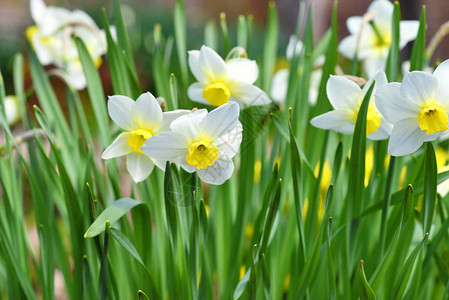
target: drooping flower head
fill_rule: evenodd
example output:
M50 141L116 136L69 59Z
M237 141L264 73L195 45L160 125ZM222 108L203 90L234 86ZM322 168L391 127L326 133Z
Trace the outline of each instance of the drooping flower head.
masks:
M109 98L108 103L108 108L109 114L115 124L126 131L118 136L114 141L102 154L102 160L127 155L127 168L133 180L137 182L144 180L152 171L155 164L162 169L165 169L164 161L160 162L145 155L140 149L146 140L154 135L164 131L169 130L170 123L175 119L190 112L186 110L180 110L163 113L157 101L151 93L148 92L143 94L135 101L125 96L116 95Z
M433 74L429 74L421 71L414 71L405 74L402 83L390 83L378 89L376 93L376 103L379 110L386 119L394 125L389 142L388 151L392 156L400 156L412 153L419 149L424 141L433 141L447 131L448 127L449 101L449 91L447 87L449 80L449 61L447 60L437 67Z
M362 89L353 81L344 76L331 76L327 83L327 94L330 102L334 109L316 117L311 120L311 124L316 127L323 129L331 129L346 134L351 134L353 133L359 110L364 97L374 79L369 80ZM384 73L380 72L375 76L376 82L369 104L367 115L366 133L368 138L374 140L380 140L388 138L393 126L385 120L376 108L374 94L375 90L388 82Z
M64 8L50 6L46 6L43 0L31 0L30 5L31 15L36 25L27 28L26 35L35 51L38 58L42 65L46 65L53 64L61 70L64 77L69 84L74 88L80 90L85 88L87 83L85 78L79 58L77 49L72 36L77 36L83 40L97 67L101 65L101 57L106 51L106 39L103 31L101 31L91 17L81 10L70 11Z
M358 59L363 61L363 67L368 77L374 76L377 71L384 71L387 59L392 40L392 18L394 6L392 3L386 0L374 0L368 8L368 13L372 13L372 18L370 23L364 25L363 17L359 16L355 16L348 18L346 22L350 35L342 40L339 45L339 52L344 56L350 59L354 59L355 51L357 50ZM404 48L406 44L416 38L419 25L419 21L400 21L400 38L399 45L400 49ZM359 34L360 36L360 43L358 44Z
M238 119L239 115L239 105L235 102L222 105L209 113L204 109L197 110L187 115L182 116L172 122L170 126L171 131L163 132L148 139L141 149L146 154L151 157L160 161L167 161L174 162L188 172L192 173L196 171L202 181L211 184L220 185L230 178L234 169L232 159L239 149L242 138L242 126Z
M287 68L281 68L273 75L271 89L270 94L274 102L280 105L284 104L286 100L290 70ZM310 75L310 84L309 95L308 100L310 105L315 105L317 99L319 86L321 80L322 74L322 70L321 68L324 63L324 56L320 55L314 62L313 66L313 70ZM291 35L286 50L286 56L289 61L291 61L294 55L294 54L299 55L303 49L303 42L295 37L297 36ZM301 74L302 73L302 69L298 67L298 73Z
M234 58L225 62L215 51L206 46L202 46L200 50L195 50L189 51L189 65L193 74L198 81L188 87L188 96L193 101L218 107L231 101L236 101L245 106L266 105L271 101L266 94L259 88L253 85L259 75L258 67L255 61L244 58Z

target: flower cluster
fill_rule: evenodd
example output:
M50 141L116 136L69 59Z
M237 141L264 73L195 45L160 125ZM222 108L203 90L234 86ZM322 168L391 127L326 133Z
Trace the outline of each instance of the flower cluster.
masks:
M193 75L200 81L191 85L187 91L192 100L218 107L210 112L205 109L179 110L163 112L154 96L148 92L141 95L136 101L124 96L116 95L109 98L108 105L109 115L116 124L124 130L102 154L103 160L126 155L128 171L135 182L143 181L152 171L155 165L164 170L166 161L175 163L189 173L196 172L203 182L220 185L231 177L234 167L232 159L237 153L242 140L242 125L239 121L240 107L266 104L271 101L266 94L253 84L258 76L258 68L256 62L245 58L230 59L226 62L214 51L204 45L200 50L189 51L189 62Z
M73 40L73 36L79 37L85 44L96 66L99 67L102 62L101 56L105 54L107 46L104 32L100 30L91 17L81 10L70 11L61 7L46 6L43 0L31 0L30 5L31 15L36 25L28 27L26 31L26 35L30 43L34 49L38 58L42 65L48 65L53 64L62 71L61 76L74 88L78 90L85 89L87 82L83 72L76 45Z
M192 173L196 171L204 182L212 184L221 184L231 177L234 167L231 159L237 153L242 139L242 126L238 120L239 114L239 106L235 103L225 104L208 113L206 109L190 111L186 110L177 110L169 112L162 112L161 108L153 95L148 92L143 94L135 101L127 97L118 95L110 97L108 103L109 114L114 122L124 130L102 154L103 160L126 155L128 171L135 182L143 181L152 171L155 165L164 170L166 161L174 162L188 172Z

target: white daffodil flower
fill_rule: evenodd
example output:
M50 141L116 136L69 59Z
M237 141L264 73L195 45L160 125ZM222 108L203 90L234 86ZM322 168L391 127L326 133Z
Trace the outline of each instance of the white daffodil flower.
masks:
M150 138L146 141L142 148L143 153L160 161L167 161L174 162L188 172L192 173L196 171L201 180L209 184L220 185L230 178L234 169L234 165L232 159L236 154L240 146L242 139L242 126L238 119L239 117L239 105L234 102L224 104L209 113L204 109L197 110L187 115L182 116L172 122L170 126L171 131L161 133Z
M270 93L272 99L279 105L283 105L286 99L288 87L288 83L290 70L287 68L281 68L273 75L271 88ZM319 87L322 75L322 67L324 63L325 58L322 54L316 60L313 65L313 70L310 75L310 84L308 101L311 106L315 105L317 100L318 92ZM303 44L301 40L297 39L293 34L289 40L286 51L286 56L289 61L291 61L293 57L293 53L300 54L303 48ZM302 70L298 68L298 73L301 74ZM295 41L296 43L296 49L295 46Z
M314 118L310 121L313 126L323 129L331 129L346 134L351 134L353 133L359 110L364 97L374 79L369 80L362 89L353 81L343 76L331 76L327 83L327 94L330 102L334 110L325 113ZM375 103L374 91L388 82L384 73L379 71L375 78L376 82L368 107L366 129L367 138L374 140L380 140L388 138L393 126L384 119L377 109Z
M449 60L446 60L437 67L433 74L417 71L406 73L403 79L402 83L390 83L379 88L376 93L376 103L379 110L385 118L394 125L389 141L388 152L394 156L401 156L412 153L419 149L424 141L433 141L447 131L448 127L449 101L449 90L446 88L449 81Z
M392 31L391 27L394 5L390 2L386 0L374 0L368 8L368 13L371 13L373 16L370 23L364 25L363 17L359 16L355 16L348 18L346 22L350 35L342 40L339 45L339 52L344 56L350 59L353 59L356 51L359 60L363 61L364 70L368 77L374 76L377 72L385 69L387 59L392 40ZM400 38L399 45L400 49L404 48L406 44L416 38L419 25L419 21L400 21ZM360 36L360 41L358 45L359 34Z
M4 101L6 118L8 125L13 125L17 123L20 119L19 101L17 97L13 95L10 95L5 97Z
M126 155L127 170L135 182L143 181L152 171L155 164L163 170L165 167L164 162L159 162L145 155L140 149L146 140L154 135L168 130L172 121L181 116L189 113L189 110L180 110L169 112L163 112L157 101L151 93L148 92L143 94L135 101L125 96L116 95L109 97L108 104L108 108L109 114L114 123L124 130L103 153L101 159L109 159Z
M199 51L195 50L189 51L189 65L192 72L195 77L199 82L194 83L188 87L188 96L193 101L218 107L230 101L237 101L243 106L251 106L264 105L270 103L268 96L259 88L253 85L259 74L258 67L255 61L244 58L237 58L231 59L225 62L215 51L208 47L203 45Z
M92 57L97 68L101 65L102 61L101 56L105 54L107 45L105 35L103 31L99 29L91 17L81 10L70 11L64 8L50 6L46 6L43 0L31 0L30 5L31 15L36 25L27 28L26 35L35 51L38 58L42 65L46 65L53 64L63 71L61 75L72 87L78 90L84 89L87 83L82 68L78 54L77 48L73 40L72 35L77 36L82 39Z

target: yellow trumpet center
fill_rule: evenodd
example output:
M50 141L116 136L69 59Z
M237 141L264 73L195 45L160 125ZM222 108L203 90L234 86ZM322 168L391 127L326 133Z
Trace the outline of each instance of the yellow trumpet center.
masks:
M139 153L143 153L140 149L147 139L149 139L152 135L151 131L146 129L138 129L130 132L130 136L127 142L129 146L134 150L131 151Z
M185 161L190 165L194 166L198 169L205 169L209 167L209 166L213 166L218 157L218 153L219 149L211 144L201 140L202 141L195 142L191 144L188 150L189 153Z
M367 113L366 128L366 135L369 135L377 131L380 126L381 122L381 116L377 109L376 109L375 105L369 105ZM353 117L355 122L357 120L358 112L359 111L355 111Z
M229 102L230 97L231 95L229 87L224 83L222 82L214 82L216 83L209 84L203 91L203 97L212 105L217 107Z
M377 131L380 126L381 121L381 117L379 113L375 107L369 107L367 115L366 134L369 135Z
M424 130L428 134L442 132L448 129L448 116L444 108L440 105L434 102L432 102L423 106L419 116L419 125L420 129Z

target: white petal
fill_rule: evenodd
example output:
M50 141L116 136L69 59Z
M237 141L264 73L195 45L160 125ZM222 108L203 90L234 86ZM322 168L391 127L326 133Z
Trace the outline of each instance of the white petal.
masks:
M87 81L83 70L81 65L76 62L71 62L73 63L69 63L66 70L67 80L72 87L77 90L81 90L85 89L87 85Z
M139 153L130 153L127 157L126 162L128 171L132 178L134 182L138 182L142 181L148 177L151 173L154 167L153 161L147 156L143 154Z
M132 107L135 103L135 101L125 96L118 95L114 95L109 97L108 104L108 111L111 118L117 125L124 129L130 131L138 128L133 120L131 112L132 111Z
M131 114L134 121L138 126L142 128L151 129L159 125L162 121L162 111L160 106L154 96L151 93L147 92L139 96L131 108Z
M41 37L39 31L36 31L31 38L32 40L30 41L32 45L32 46L35 51L40 63L45 66L51 64L53 59L53 55L48 47L45 46L41 43L40 38Z
M43 0L31 0L30 3L30 10L32 18L36 24L40 23L40 21L42 18L44 14L46 7L46 5Z
M286 49L286 56L288 60L292 60L294 55L294 53L299 56L304 47L302 41L295 36L296 35L291 35L289 39L289 42Z
M268 96L259 88L253 85L243 82L233 82L230 87L231 91L231 97L241 102L247 106L252 106L265 105L271 102Z
M421 71L414 71L405 74L402 82L400 91L403 96L407 99L417 104L417 105L421 105L425 101L434 100L436 93L438 89L438 81L434 76Z
M419 26L419 21L413 20L408 20L404 21L400 21L400 49L402 49L407 43L416 39L417 34Z
M357 44L357 36L355 35L351 35L346 37L339 43L338 48L339 53L340 53L345 57L352 60L354 58L356 46Z
M259 70L257 64L254 60L250 60L245 58L236 58L228 61L226 64L228 74L228 78L233 80L242 81L247 83L252 84L257 80L259 74Z
M207 80L200 69L199 68L199 63L200 51L198 50L192 50L188 52L188 61L190 69L195 78L200 82L206 82Z
M275 102L280 105L284 103L285 103L288 87L289 70L287 69L281 69L274 74L272 81L271 89L270 94L274 102ZM313 74L316 72L312 72L312 76L313 78Z
M351 134L353 133L355 121L353 117L353 112L345 109L340 109L336 110L333 110L313 118L310 122L315 127L323 129L331 129L346 134Z
M231 158L235 156L238 151L242 141L242 132L243 130L242 125L239 121L238 124L231 130L217 138L214 143L217 148L229 157Z
M400 121L395 125L391 134L388 147L388 153L394 156L401 156L409 154L414 152L418 150L421 146L423 144L426 133L419 128L417 118L408 118Z
M349 17L346 21L346 25L350 34L353 35L358 35L361 29L362 23L362 19L364 19L360 16L351 16L353 17Z
M202 120L206 117L207 113L207 109L201 109L192 112L192 113L184 115L178 118L171 123L170 129L175 132L180 133L188 139L194 140L198 138L200 133L199 128L200 130L200 124Z
M176 160L179 156L187 155L188 150L188 141L185 136L179 133L175 132L163 132L152 137L147 140L141 148L142 152L155 160L159 160L164 162L168 161L172 162Z
M203 97L203 93L205 86L203 83L198 83L198 82L190 85L187 92L188 92L188 96L192 101L208 105L210 105L210 103L204 98Z
M47 36L55 34L59 30L70 21L70 11L64 8L50 6L45 9L44 13L41 17L39 25L40 30L43 36Z
M419 114L419 107L407 100L400 94L401 83L394 82L379 87L376 92L375 97L375 103L377 108L384 118L389 122L395 124L401 120L412 117L417 117Z
M449 60L447 60L443 62L434 70L433 76L437 79L438 83L438 88L436 96L436 98L440 102L444 103L448 103L449 101L449 90L448 86L449 80Z
M381 123L379 129L378 127L377 131L367 136L368 139L373 140L383 140L389 138L393 128L393 125L385 120L386 119L381 119Z
M125 133L121 133L103 153L102 152L101 158L104 159L109 159L125 155L131 152L132 152L132 148L128 145L128 139L130 138L130 134L126 132Z
M234 169L234 165L231 159L224 155L216 160L213 166L206 168L208 169L203 169L197 170L198 175L202 181L209 184L218 185L222 184L231 177Z
M227 73L226 65L223 59L212 49L208 47L203 45L200 50L199 62L198 63L199 68L204 76L210 81L221 81L226 79Z
M15 96L6 96L4 100L6 118L9 125L12 125L19 121L20 117L19 102L17 97Z
M391 23L394 6L392 3L386 0L377 0L372 2L369 6L367 10L369 12L376 12L376 14L373 19L374 19L374 21L390 22Z
M212 140L214 140L219 137L233 129L239 122L239 114L240 110L238 104L234 102L230 102L223 105L213 110L204 117L200 124L201 132L199 133L205 135Z
M362 96L362 91L360 87L353 81L343 76L335 76L331 75L327 83L326 89L329 100L332 105L335 109L343 109L358 110L359 102Z
M186 110L182 110L181 109L177 110L168 112L163 112L162 115L162 121L158 126L153 129L153 133L156 134L167 131L169 131L171 123L179 117L189 113L192 111Z
M377 57L371 54L367 54L367 58L363 61L363 64L364 70L368 78L374 77L375 76L377 72L385 70L388 51L384 53L377 53Z

